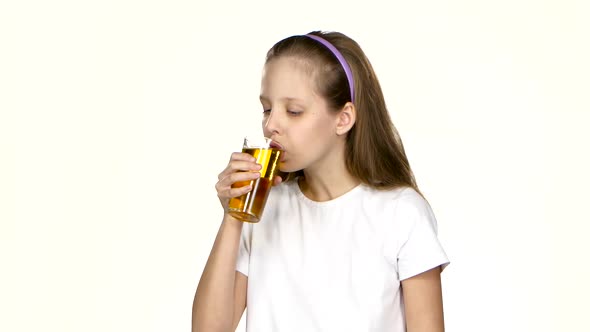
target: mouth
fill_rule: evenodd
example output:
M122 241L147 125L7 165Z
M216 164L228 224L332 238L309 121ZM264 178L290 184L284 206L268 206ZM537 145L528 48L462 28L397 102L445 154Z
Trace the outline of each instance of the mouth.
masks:
M284 149L281 144L275 141L272 141L270 145L271 148L279 150L284 151Z

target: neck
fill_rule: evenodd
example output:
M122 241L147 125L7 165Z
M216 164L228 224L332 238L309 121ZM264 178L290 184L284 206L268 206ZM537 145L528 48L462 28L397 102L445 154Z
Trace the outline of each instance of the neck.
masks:
M320 202L324 201L328 201L341 196L360 184L360 181L356 178L347 170L344 158L344 151L342 148L341 152L330 157L319 165L315 165L304 170L304 177L298 182L301 190L305 196L312 200Z

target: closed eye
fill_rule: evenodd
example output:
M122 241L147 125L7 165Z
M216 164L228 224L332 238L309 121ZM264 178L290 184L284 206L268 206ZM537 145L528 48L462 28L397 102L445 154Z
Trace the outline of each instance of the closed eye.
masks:
M302 112L298 111L294 111L288 110L287 111L288 114L293 116L297 116L301 115Z

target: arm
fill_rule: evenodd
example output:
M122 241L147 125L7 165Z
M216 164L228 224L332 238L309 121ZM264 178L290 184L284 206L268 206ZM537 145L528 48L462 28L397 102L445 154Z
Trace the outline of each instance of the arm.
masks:
M210 254L197 288L193 304L192 317L192 331L221 332L234 331L237 326L246 306L247 277L236 270L236 265L243 224L226 213L225 214ZM243 153L233 153L226 169L218 176L219 181L215 186L222 206L226 212L230 198L239 196L251 190L250 186L232 188L232 184L241 181L248 181L259 177L260 172L246 172L250 170L259 170L260 166L251 155Z
M195 294L192 315L192 331L235 331L246 306L247 277L235 270L240 237L243 224L227 215L221 225Z
M441 282L440 275L440 267L437 267L402 281L402 287L406 317L407 332L444 332L444 327L443 308Z

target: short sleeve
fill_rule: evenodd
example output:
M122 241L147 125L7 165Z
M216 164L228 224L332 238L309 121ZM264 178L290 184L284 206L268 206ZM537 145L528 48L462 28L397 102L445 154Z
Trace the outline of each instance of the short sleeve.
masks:
M248 223L244 223L241 234L238 252L236 264L236 271L240 272L246 276L248 276L249 268L250 255L252 235L252 225Z
M438 266L444 269L450 263L437 235L437 221L429 204L422 196L412 189L407 189L398 197L391 222L390 231L386 233L393 238L384 240L391 245L386 246L386 257L397 267L398 279L403 280L414 276Z

